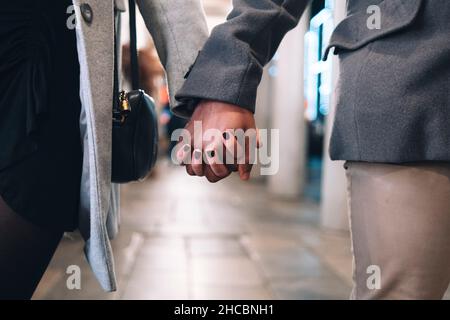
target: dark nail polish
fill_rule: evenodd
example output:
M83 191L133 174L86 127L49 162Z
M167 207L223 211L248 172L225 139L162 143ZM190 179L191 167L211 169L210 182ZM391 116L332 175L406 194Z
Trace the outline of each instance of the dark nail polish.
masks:
M213 158L215 155L215 151L213 150L209 150L211 151L207 151L207 154L209 158Z
M225 140L229 140L230 138L230 134L227 132L223 132L223 137Z
M200 151L196 150L194 152L194 157L196 160L200 160L201 158L202 153Z

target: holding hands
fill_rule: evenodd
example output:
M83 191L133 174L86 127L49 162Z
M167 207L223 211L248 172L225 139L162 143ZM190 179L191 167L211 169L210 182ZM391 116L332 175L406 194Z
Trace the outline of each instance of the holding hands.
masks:
M252 112L235 105L214 101L204 100L198 104L190 121L185 128L187 132L180 137L179 142L175 150L176 161L180 164L186 166L187 173L192 176L206 177L209 182L217 182L227 177L233 172L238 171L242 180L249 180L256 149L260 145L254 117Z

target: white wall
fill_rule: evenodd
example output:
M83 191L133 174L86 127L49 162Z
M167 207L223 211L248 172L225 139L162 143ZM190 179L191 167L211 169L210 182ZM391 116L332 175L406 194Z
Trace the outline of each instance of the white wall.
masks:
M325 152L323 162L322 192L321 215L321 224L323 227L337 230L348 230L347 199L345 171L343 167L344 161L331 161L328 152ZM330 104L332 107L326 121L325 151L328 149L333 120L335 114L336 90ZM346 16L346 1L336 0L336 6L334 14L335 23L336 25ZM339 76L339 67L338 58L333 55L329 55L333 60L333 80L335 89Z
M277 53L277 60L273 63L277 66L276 77L271 78L272 105L270 112L270 127L280 130L279 150L280 154L280 163L278 175L268 176L268 189L271 194L285 198L296 198L302 193L305 180L306 142L306 127L304 117L304 95L303 91L304 63L304 35L307 29L309 17L306 13L297 27L286 35Z

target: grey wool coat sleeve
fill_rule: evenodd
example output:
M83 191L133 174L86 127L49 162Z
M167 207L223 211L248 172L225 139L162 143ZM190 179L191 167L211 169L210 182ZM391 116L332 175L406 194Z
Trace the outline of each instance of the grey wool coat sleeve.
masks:
M163 65L167 75L170 97L171 107L176 108L178 104L174 97L175 93L180 89L184 81L184 76L194 61L200 48L204 45L208 36L208 30L204 13L200 0L136 0L147 27L152 35L160 60ZM168 26L162 29L161 26Z
M309 1L305 0L233 0L233 9L225 23L216 27L200 53L186 78L186 82L176 96L180 103L175 110L179 114L189 116L192 112L199 99L209 99L237 105L254 112L255 108L257 88L261 80L263 67L271 60L285 34L297 25L303 12Z

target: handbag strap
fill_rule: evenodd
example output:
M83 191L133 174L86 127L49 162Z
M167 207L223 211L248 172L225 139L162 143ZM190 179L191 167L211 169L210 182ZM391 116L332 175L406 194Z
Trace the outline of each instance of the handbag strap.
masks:
M130 39L130 52L131 74L131 84L132 90L138 90L140 87L139 66L137 48L136 21L136 7L135 0L129 0L129 17ZM114 48L114 101L118 101L120 86L119 82L120 74L118 59L119 48L118 37L120 30L117 29L117 23L115 27Z
M139 67L137 47L136 23L136 7L135 0L129 0L129 17L130 39L130 51L131 73L132 90L137 90L140 88L139 79L140 79L139 74Z

